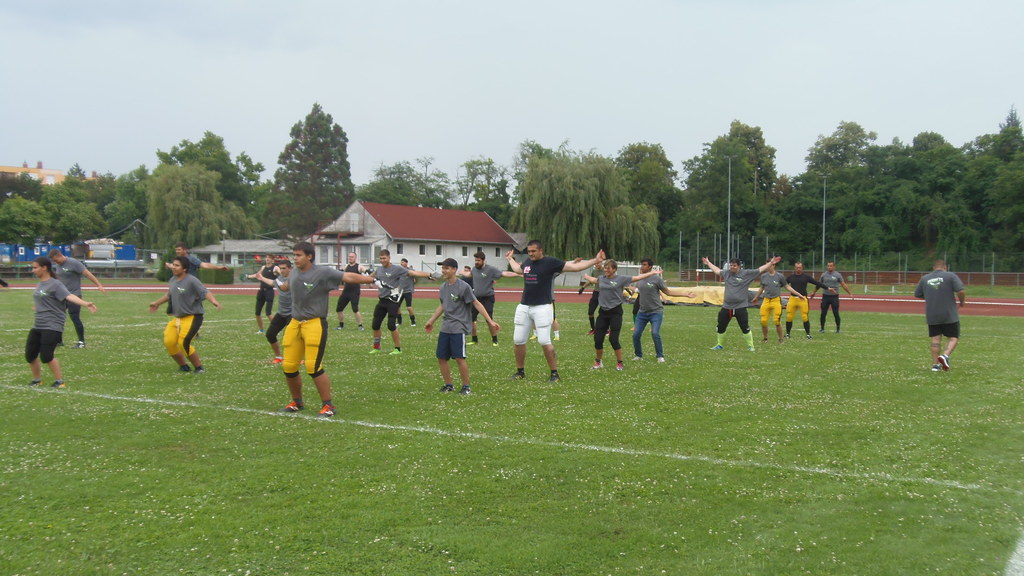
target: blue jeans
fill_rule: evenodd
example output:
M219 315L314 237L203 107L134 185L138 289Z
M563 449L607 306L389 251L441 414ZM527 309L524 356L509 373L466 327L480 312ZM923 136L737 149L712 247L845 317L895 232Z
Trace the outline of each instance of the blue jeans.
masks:
M643 357L641 341L642 334L649 322L651 326L651 335L654 343L656 356L659 358L664 357L663 347L660 332L664 314L662 310L657 312L640 312L637 316L635 322L635 329L633 333L633 339L634 355L638 357Z

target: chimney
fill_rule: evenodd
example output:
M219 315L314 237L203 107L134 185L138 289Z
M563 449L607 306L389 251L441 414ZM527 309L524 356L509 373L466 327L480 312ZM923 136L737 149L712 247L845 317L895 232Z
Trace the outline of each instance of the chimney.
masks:
M23 168L26 168L26 170L29 166L27 162L28 161L23 161Z
M98 175L96 171L95 170L91 172L92 176L90 176L94 179L97 179L98 177Z
M43 162L41 161L37 161L37 169L43 170Z

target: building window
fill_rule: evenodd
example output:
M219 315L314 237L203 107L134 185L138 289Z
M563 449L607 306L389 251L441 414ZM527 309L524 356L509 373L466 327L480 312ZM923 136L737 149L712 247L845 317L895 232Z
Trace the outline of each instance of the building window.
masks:
M435 253L437 256L441 256L442 254L442 246L440 245L436 245L435 248Z
M462 256L464 257L468 256L468 248L467 246L463 246L462 249Z
M398 243L396 246L396 253L399 254L403 254L404 250L404 247L402 243Z
M501 255L501 251L500 253L501 248L499 247L495 247L495 257L500 257Z
M424 255L426 254L425 249L425 245L421 244L419 246L419 253L420 255Z
M483 252L482 247L478 246L476 248L476 253L481 253Z

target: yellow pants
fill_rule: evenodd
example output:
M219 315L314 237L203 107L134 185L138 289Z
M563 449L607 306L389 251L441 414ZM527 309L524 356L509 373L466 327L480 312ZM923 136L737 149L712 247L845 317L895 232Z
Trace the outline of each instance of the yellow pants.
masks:
M183 353L186 357L191 355L195 350L192 341L202 325L203 315L190 315L182 317L172 317L166 326L163 337L163 343L169 355L173 356L178 353Z
M300 364L304 359L307 373L315 377L323 372L323 360L327 342L327 322L325 318L318 318L302 321L293 318L286 327L283 339L283 358L282 367L285 374L293 374L298 372Z
M781 297L777 297L773 298L764 298L760 308L761 322L761 326L767 326L769 323L769 318L773 320L774 325L779 325L782 311L781 301Z
M809 305L807 299L799 298L794 296L789 299L786 309L787 311L787 322L791 324L794 320L796 312L799 311L801 316L801 321L805 323L809 321Z

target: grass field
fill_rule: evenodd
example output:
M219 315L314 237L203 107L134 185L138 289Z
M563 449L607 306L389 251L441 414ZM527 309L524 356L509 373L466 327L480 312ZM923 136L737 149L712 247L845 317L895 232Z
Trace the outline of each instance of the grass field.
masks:
M31 389L22 346L32 319L28 291L0 292L0 387L5 407L0 437L0 574L276 574L354 575L689 574L1004 574L1024 527L1024 383L1019 318L965 317L962 343L948 373L931 373L923 316L844 313L843 334L825 333L746 351L736 326L730 326L726 351L713 353L715 308L669 307L663 329L668 363L654 364L650 337L644 339L647 360L632 362L632 345L625 339L626 371L590 371L594 353L583 304L561 306L560 383L549 385L541 351L531 343L525 382L512 382L511 304L498 304L502 345L470 348L473 395L441 394L433 340L421 328L435 303L418 299L420 328L403 327L403 356L369 356L370 332L331 331L327 363L339 415L329 420L276 413L290 398L264 338L255 334L251 296L220 295L224 310L208 310L199 346L208 374L180 375L160 344L165 315L145 311L152 294L90 293L101 311L85 315L89 348L58 350L69 389ZM307 380L306 396L313 407L317 394Z

